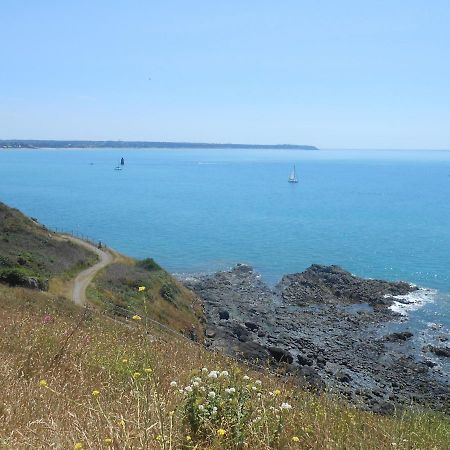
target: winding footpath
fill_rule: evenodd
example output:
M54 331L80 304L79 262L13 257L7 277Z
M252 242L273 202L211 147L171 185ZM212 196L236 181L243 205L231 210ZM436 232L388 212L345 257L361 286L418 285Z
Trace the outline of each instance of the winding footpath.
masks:
M83 306L86 302L86 289L97 273L106 266L113 262L114 258L112 254L109 251L100 249L90 243L74 237L66 235L65 238L73 242L78 245L82 246L98 255L99 261L94 265L80 272L75 279L73 283L72 294L72 299L75 304Z

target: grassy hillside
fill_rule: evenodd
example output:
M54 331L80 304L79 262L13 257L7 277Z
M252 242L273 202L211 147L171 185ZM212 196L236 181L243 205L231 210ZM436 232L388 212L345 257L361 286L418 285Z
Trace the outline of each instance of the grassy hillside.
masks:
M0 448L79 448L218 449L446 449L450 440L450 418L432 413L411 412L395 417L384 417L361 411L340 402L329 395L317 395L300 389L291 379L277 377L268 373L256 373L218 354L211 353L189 341L137 320L121 323L99 314L88 313L47 293L0 286Z
M6 283L10 285L27 285L27 279L32 277L39 281L41 288L46 287L45 280L57 277L69 278L81 269L94 263L97 258L95 254L86 249L56 235L35 221L27 217L17 210L11 208L0 202L0 282Z
M96 306L116 316L131 318L135 313L145 318L152 319L169 326L195 339L201 338L203 334L202 317L202 311L201 306L194 294L183 286L151 259L140 261L123 258L115 263L110 265L97 275L88 290L88 298ZM145 291L139 292L138 287L145 287Z
M306 390L293 379L265 370L257 372L222 355L211 352L186 337L203 336L201 307L193 294L182 286L152 260L138 261L114 253L114 262L97 275L88 292L92 302L89 308L81 308L73 304L64 293L70 291L71 279L80 268L96 261L93 254L53 234L20 213L0 204L0 246L1 270L14 270L50 279L50 291L34 290L0 283L0 448L137 449L389 449L447 449L450 441L450 418L432 412L411 410L392 417L384 417L361 411L338 400L329 393L319 395Z

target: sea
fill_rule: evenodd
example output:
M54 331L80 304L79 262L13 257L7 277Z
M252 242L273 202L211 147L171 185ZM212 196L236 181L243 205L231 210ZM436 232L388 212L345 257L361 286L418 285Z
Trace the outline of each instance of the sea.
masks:
M395 307L409 319L408 327L449 335L450 329L450 151L418 150L324 150L312 151L269 149L124 149L34 149L0 150L0 201L17 208L53 229L67 231L99 241L135 258L152 257L171 272L184 275L227 269L238 263L251 264L269 284L275 285L284 274L302 271L312 264L336 264L359 276L406 281L422 287L407 307L400 303ZM300 180L297 184L287 183L294 163ZM122 156L126 162L122 170L114 170Z

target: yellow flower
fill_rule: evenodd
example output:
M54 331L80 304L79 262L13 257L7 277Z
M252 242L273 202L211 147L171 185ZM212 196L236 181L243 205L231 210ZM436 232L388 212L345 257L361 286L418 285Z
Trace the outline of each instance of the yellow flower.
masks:
M292 439L293 442L300 442L300 440L298 436L293 436Z
M42 387L48 387L48 384L46 380L44 379L43 379L39 381L39 385Z
M221 428L217 430L217 435L220 437L224 436L226 433L227 432L223 429Z
M135 380L136 379L140 377L141 375L141 373L139 372L134 372L132 376Z
M125 422L122 418L118 423L118 425L124 428L125 428Z
M75 442L73 449L74 450L82 450L83 448L83 444L80 442L76 443Z
M281 394L281 391L278 389L277 389L272 393L276 396L277 396Z
M128 359L124 358L123 360L122 358L122 363L125 364L129 363L128 362Z
M94 397L98 397L100 395L100 391L96 390L93 390L92 392L92 396Z
M150 368L145 368L144 371L149 374L152 373L152 369Z
M186 441L190 442L192 440L191 436L187 435L186 437Z
M109 446L109 445L113 444L111 443L113 442L111 438L105 438L104 440L104 444Z
M162 437L161 435L157 435L155 439L158 441L159 441L163 438Z
M132 318L132 320L139 321L142 319L139 315L133 315Z
M146 287L144 286L139 286L138 288L138 292L141 292L146 290Z

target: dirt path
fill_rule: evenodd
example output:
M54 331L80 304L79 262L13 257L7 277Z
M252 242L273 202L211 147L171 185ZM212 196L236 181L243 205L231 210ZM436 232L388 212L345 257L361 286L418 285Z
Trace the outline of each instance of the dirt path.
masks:
M72 300L79 305L84 305L86 302L86 290L89 284L97 273L103 268L110 264L115 258L112 253L107 250L98 249L97 247L84 241L71 236L66 236L64 237L79 245L80 245L97 254L100 260L94 265L84 270L78 274L73 283L72 294Z

